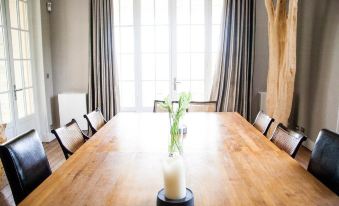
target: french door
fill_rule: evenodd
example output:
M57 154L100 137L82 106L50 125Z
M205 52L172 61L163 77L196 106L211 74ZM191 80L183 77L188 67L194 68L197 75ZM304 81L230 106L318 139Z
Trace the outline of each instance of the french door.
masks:
M8 137L12 137L33 128L37 128L37 122L35 109L34 88L31 47L30 34L29 5L28 0L1 0L0 3L0 123L7 123L6 133Z
M175 100L180 92L191 92L193 100L198 101L209 100L214 70L216 66L220 35L221 15L224 0L114 0L114 20L115 46L119 78L121 111L151 111L155 99L160 100L167 96Z

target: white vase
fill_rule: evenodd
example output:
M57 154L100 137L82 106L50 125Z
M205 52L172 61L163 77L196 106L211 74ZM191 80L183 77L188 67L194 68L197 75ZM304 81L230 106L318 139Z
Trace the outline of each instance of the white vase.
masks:
M165 159L163 165L164 185L164 189L166 198L173 200L175 200L182 199L186 197L186 186L185 171L184 162L182 156L178 154L173 154L175 155L171 155Z

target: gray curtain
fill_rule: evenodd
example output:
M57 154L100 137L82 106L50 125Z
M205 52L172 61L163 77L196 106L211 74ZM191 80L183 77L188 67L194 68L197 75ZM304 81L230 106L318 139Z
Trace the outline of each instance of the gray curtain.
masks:
M212 89L211 99L218 101L217 109L219 111L238 112L247 119L250 119L251 110L252 94L253 59L254 47L255 21L255 0L226 0L224 4L222 29L220 54L219 59L219 65L216 71Z
M91 23L90 27L91 31L91 65L89 77L89 111L91 111L98 107L101 109L105 118L110 119L118 112L119 102L117 70L114 52L114 42L113 31L114 27L113 22L113 0L91 0Z

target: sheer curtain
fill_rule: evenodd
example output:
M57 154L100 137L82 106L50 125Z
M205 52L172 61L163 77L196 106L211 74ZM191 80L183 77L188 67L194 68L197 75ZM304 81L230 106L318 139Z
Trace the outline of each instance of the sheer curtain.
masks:
M224 5L222 29L221 46L218 67L216 71L211 94L211 99L218 101L217 110L220 111L238 112L243 116L249 120L251 113L252 79L253 73L254 43L255 21L255 0L226 0Z
M118 112L119 104L119 98L115 57L113 31L113 0L91 0L91 27L90 25L91 33L91 65L89 77L89 110L91 111L98 107L102 110L103 114L106 119L110 119Z

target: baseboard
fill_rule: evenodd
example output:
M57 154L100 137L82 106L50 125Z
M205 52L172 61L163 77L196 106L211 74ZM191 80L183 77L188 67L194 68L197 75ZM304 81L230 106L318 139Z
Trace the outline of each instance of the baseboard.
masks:
M310 150L311 152L313 150L315 142L313 140L309 139L303 143L303 147L304 146Z
M50 133L46 135L42 140L42 142L47 143L53 141L55 138L56 137L52 134Z

